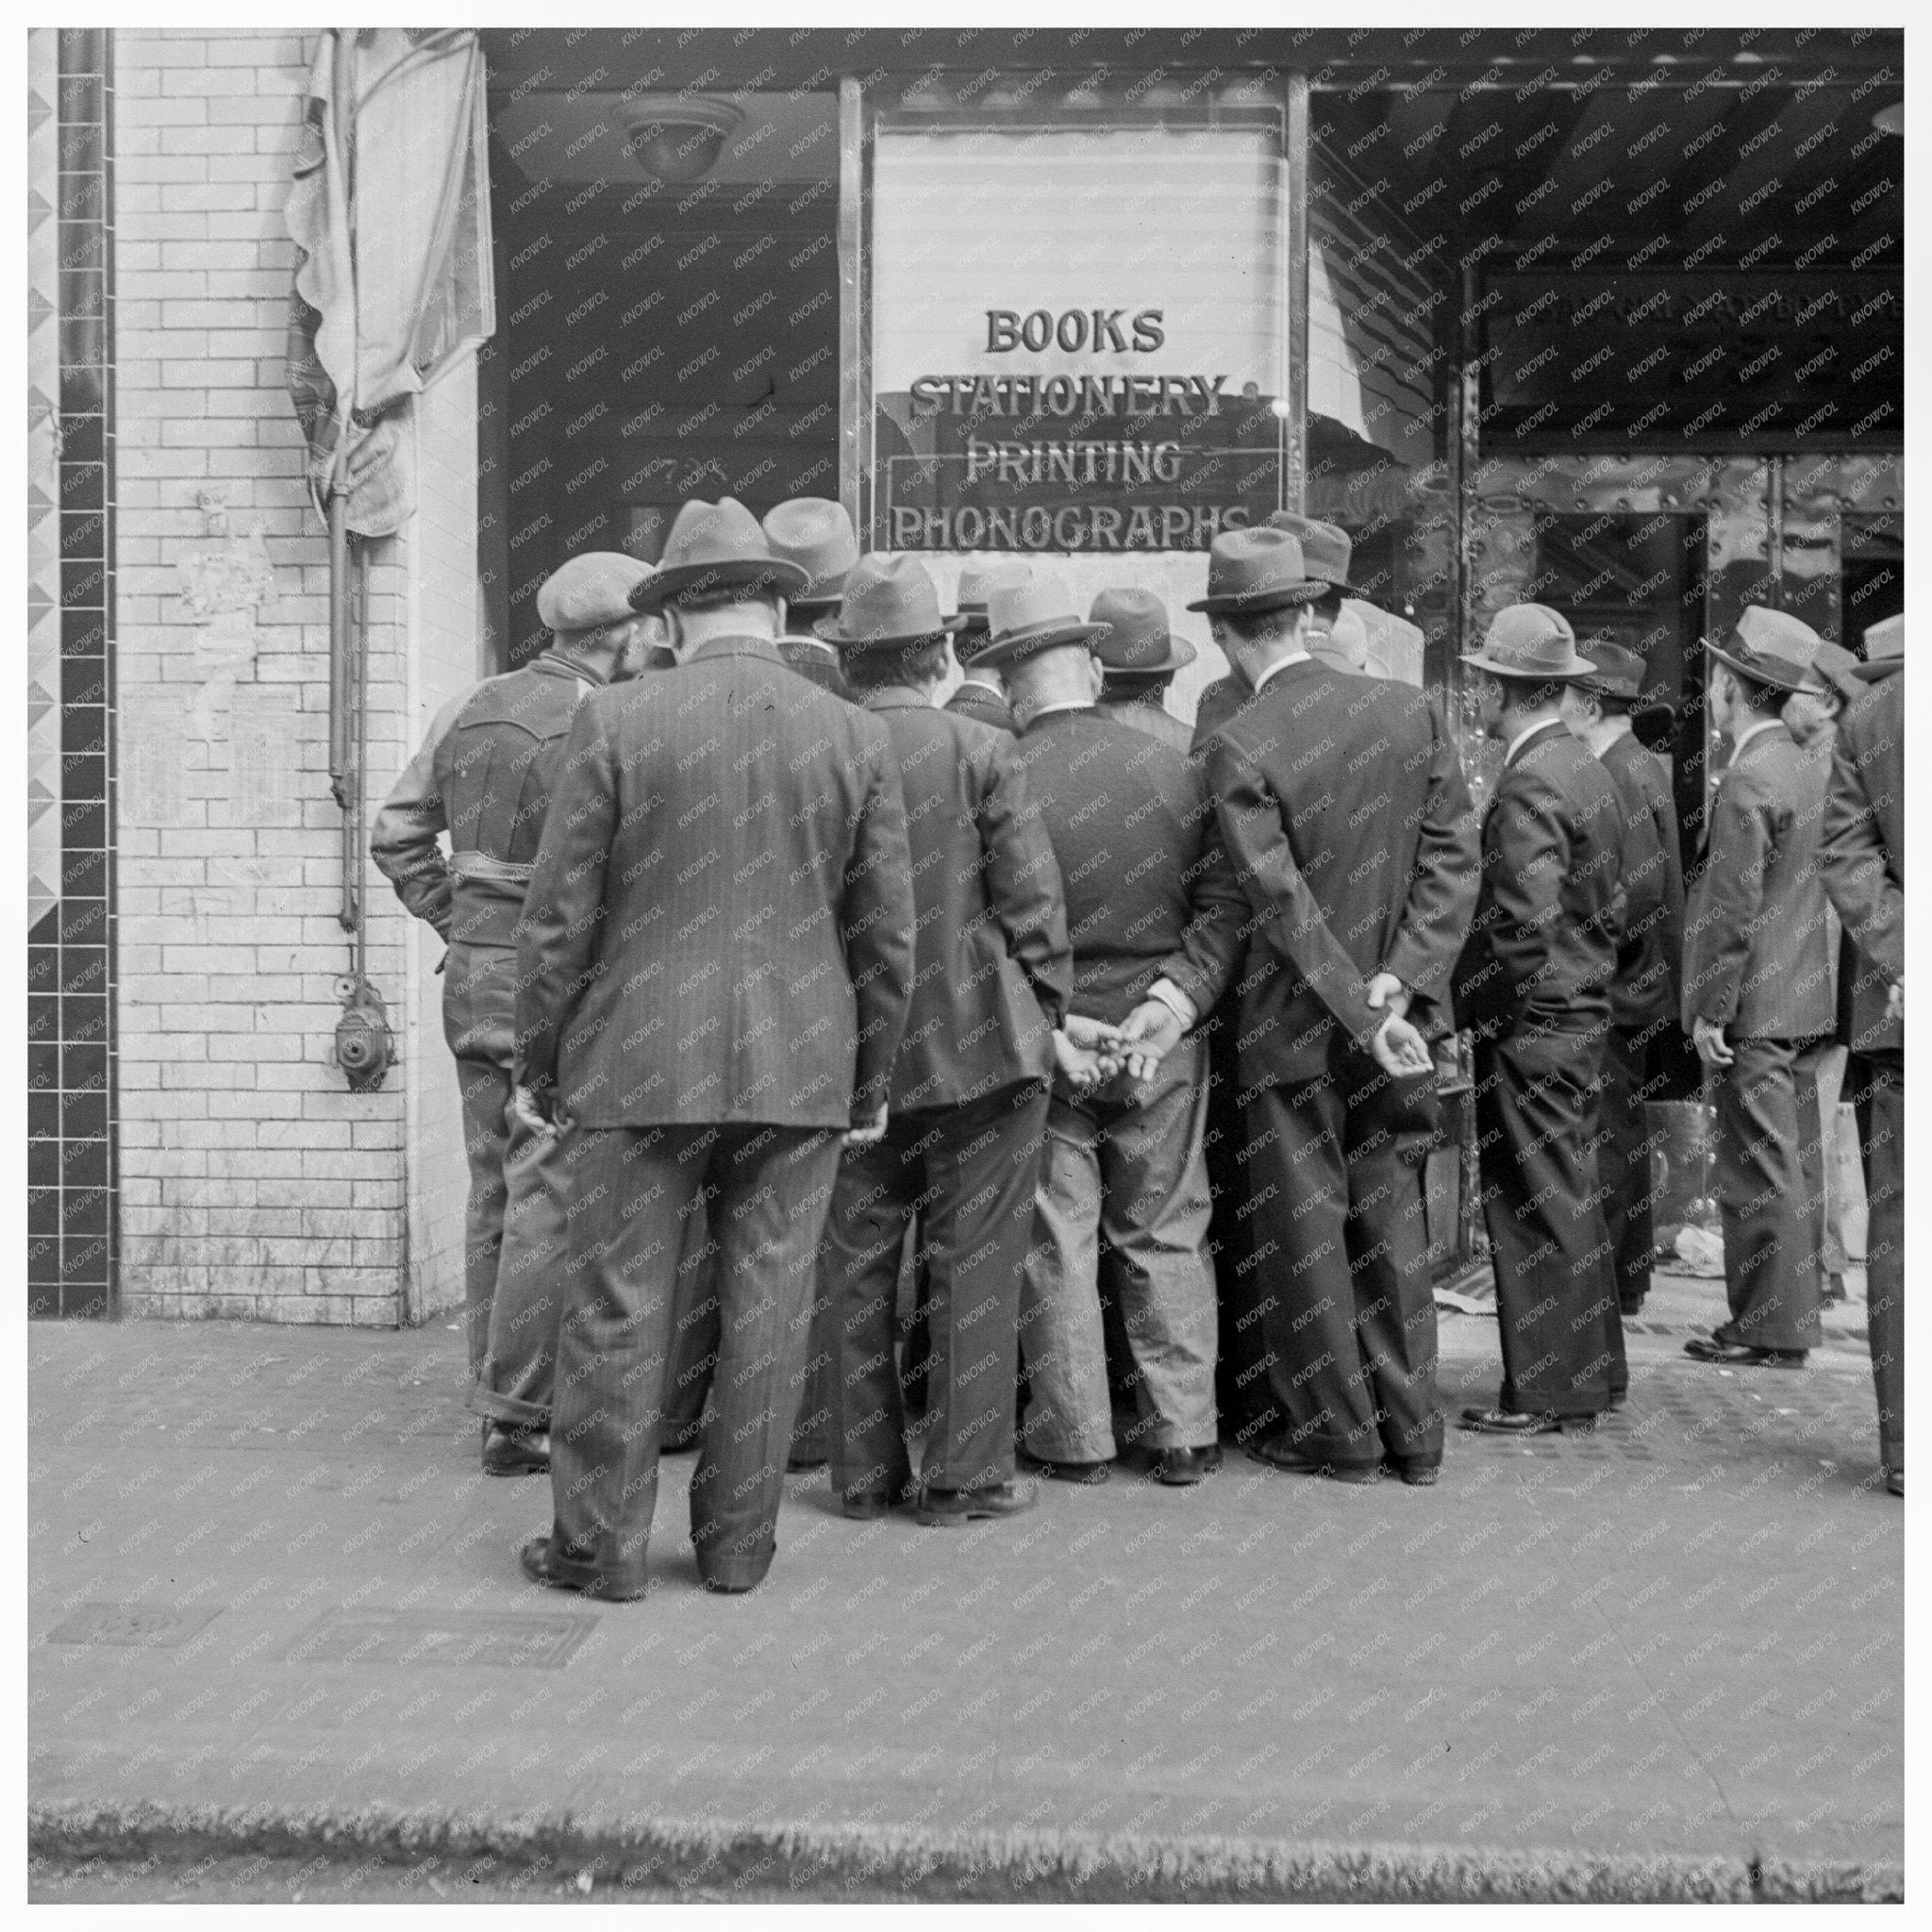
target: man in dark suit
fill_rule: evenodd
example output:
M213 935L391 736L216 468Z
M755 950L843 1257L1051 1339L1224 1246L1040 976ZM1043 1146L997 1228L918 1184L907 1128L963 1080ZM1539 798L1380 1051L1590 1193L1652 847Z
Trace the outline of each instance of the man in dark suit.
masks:
M1544 606L1507 607L1491 623L1481 653L1468 655L1483 729L1506 746L1505 762L1482 827L1483 874L1474 925L1451 979L1457 1021L1475 1029L1475 1099L1487 1224L1494 1264L1505 1376L1494 1407L1464 1409L1463 1426L1491 1434L1531 1435L1588 1426L1623 1400L1628 1374L1590 1125L1604 1054L1622 913L1618 886L1624 825L1616 787L1599 760L1570 734L1559 710L1563 686L1591 673L1564 617Z
M1072 989L1072 963L1058 867L1044 832L1027 804L1025 777L1009 735L934 708L931 698L947 670L946 627L932 581L916 558L866 558L853 570L841 610L819 632L838 646L854 698L887 725L898 761L909 841L917 931L912 999L891 1076L886 1138L844 1154L833 1192L824 1274L831 1310L834 1482L847 1516L873 1517L909 1500L925 1524L1010 1515L1037 1501L1037 1485L1014 1483L1014 1400L1020 1297L1058 1027ZM916 1493L908 1451L892 1322L901 1249L916 1218L928 1272L929 1434Z
M658 629L627 601L650 568L620 553L588 553L568 560L538 589L537 609L554 642L525 667L474 685L443 708L375 818L371 854L409 910L433 927L448 945L442 965L444 1031L458 1064L471 1180L466 1220L466 1324L473 1382L468 1406L484 1418L482 1468L496 1476L546 1471L554 1357L565 1242L565 1173L558 1145L522 1121L513 1106L516 932L561 758L578 705L594 691L636 675ZM449 833L447 858L438 841Z
M1618 791L1625 829L1618 878L1625 901L1594 1133L1598 1169L1621 1314L1636 1315L1649 1291L1655 1244L1651 1156L1657 1140L1649 1133L1645 1106L1663 1092L1671 1055L1680 1040L1677 1024L1685 897L1675 812L1667 765L1637 741L1629 721L1641 696L1646 668L1641 655L1607 641L1590 645L1593 674L1564 688L1563 715L1573 733L1596 755Z
M802 496L778 504L763 518L763 529L774 556L798 566L806 575L806 582L787 602L788 628L777 641L780 655L787 666L835 696L849 697L837 652L816 634L815 625L837 612L846 579L859 554L851 516L841 502Z
M586 703L572 732L520 937L517 1019L528 1104L575 1141L569 1283L558 1363L552 1465L554 1528L522 1552L533 1581L626 1599L643 1591L673 1317L672 1274L682 1221L702 1191L712 1224L724 1337L690 1507L699 1573L714 1590L750 1590L767 1572L805 1358L814 1267L842 1138L878 1140L910 985L913 909L898 772L884 725L786 669L777 652L785 593L802 581L740 503L683 507L656 574L632 595L644 608L666 610L675 668Z
M1850 1043L1857 1070L1858 1112L1869 1209L1866 1253L1869 1340L1878 1410L1882 1470L1890 1492L1904 1495L1904 1056L1903 996L1905 918L1903 849L1905 825L1903 656L1873 655L1860 673L1869 685L1840 714L1819 855L1824 885L1858 956L1850 987ZM1867 653L1903 641L1903 617L1866 630Z
M1816 1063L1835 1026L1832 944L1817 857L1829 768L1796 745L1779 714L1790 693L1803 689L1818 636L1790 614L1747 605L1725 649L1709 642L1709 717L1732 746L1709 812L1707 848L1687 908L1682 1023L1715 1081L1717 1191L1723 1224L1728 1322L1685 1345L1692 1357L1719 1364L1798 1368L1819 1341L1824 1188Z
M958 580L956 615L953 621L953 648L963 677L945 704L945 709L1013 734L1016 728L1008 705L999 669L978 660L989 640L987 600L993 587L1025 581L1030 566L1015 558L986 566L968 566Z
M1234 967L1242 907L1198 768L1182 753L1094 709L1104 668L1090 648L1101 626L1081 620L1064 585L1042 574L991 591L990 658L1008 677L1029 792L1060 867L1074 954L1074 1015L1118 1030L1134 1048L1105 1082L1084 1089L1076 1072L1055 1083L1023 1309L1022 1352L1028 1384L1024 1446L1045 1474L1077 1483L1103 1480L1116 1453L1099 1290L1099 1242L1104 1239L1130 1355L1138 1444L1153 1452L1158 1480L1192 1484L1219 1462L1214 1390L1216 1319L1213 1265L1205 1246L1209 1205L1202 1151L1206 1103L1204 1044L1194 1026L1219 997Z
M1346 532L1338 525L1282 509L1271 514L1263 526L1288 533L1300 543L1308 578L1323 585L1322 592L1309 603L1307 645L1310 655L1335 661L1339 654L1328 640L1346 598L1359 594L1349 582L1353 545ZM1255 693L1238 665L1232 665L1228 673L1205 688L1198 701L1191 742L1198 748L1223 724L1252 702ZM1358 675L1367 674L1365 659Z
M1434 1114L1434 1066L1420 1026L1446 1022L1446 984L1475 904L1477 828L1454 746L1424 693L1407 685L1341 675L1309 656L1309 607L1325 587L1307 576L1300 541L1283 529L1226 533L1213 543L1204 609L1254 699L1207 744L1208 779L1255 925L1240 1025L1244 1150L1258 1256L1253 1300L1266 1391L1248 1453L1274 1467L1371 1482L1384 1464L1411 1484L1434 1482L1442 1456L1442 1422L1435 1392L1436 1325L1410 1119Z
M1171 634L1166 606L1156 593L1137 588L1104 589L1090 607L1089 621L1107 627L1091 647L1105 670L1096 708L1102 715L1143 731L1185 755L1191 746L1191 727L1166 708L1163 699L1174 675L1195 659L1194 647Z

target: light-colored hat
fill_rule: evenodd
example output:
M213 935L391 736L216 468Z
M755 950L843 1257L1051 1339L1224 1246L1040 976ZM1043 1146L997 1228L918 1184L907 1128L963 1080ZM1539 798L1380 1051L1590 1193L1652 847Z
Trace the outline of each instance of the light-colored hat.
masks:
M1853 653L1827 640L1821 640L1813 655L1802 690L1817 694L1834 692L1847 700L1859 694L1866 687L1859 675L1860 661Z
M1788 613L1755 605L1745 606L1731 634L1729 650L1706 641L1707 653L1731 670L1757 684L1789 691L1805 690L1810 666L1822 639L1812 627Z
M747 597L764 594L791 597L807 583L807 573L794 562L775 557L763 528L741 503L728 496L714 504L696 499L687 501L677 512L657 572L633 589L629 601L635 610L658 609L685 596L741 590Z
M1031 572L1024 580L991 586L988 602L990 641L974 656L974 663L988 667L1014 662L1060 646L1088 643L1106 633L1108 625L1081 620L1074 595L1057 574Z
M941 613L938 593L929 574L915 557L867 555L850 572L839 611L814 624L815 634L848 656L871 649L890 648L939 641L954 623Z
M1903 657L1905 616L1902 612L1865 627L1863 641L1867 661Z
M1577 654L1573 627L1559 612L1540 604L1526 603L1505 607L1491 623L1480 652L1461 655L1461 661L1497 676L1540 683L1578 681L1588 678L1596 668Z
M989 640L987 605L991 590L997 586L1024 582L1031 575L1031 565L1015 557L985 565L971 565L963 570L958 580L956 601L955 654L962 667L973 663Z
M859 552L852 519L842 504L816 497L800 497L779 504L763 518L763 528L774 555L799 566L807 574L808 584L788 600L794 607L837 604L848 574L858 559Z
M1580 681L1585 689L1607 696L1635 701L1641 695L1646 672L1645 660L1639 653L1607 640L1591 641L1589 657L1595 667L1593 675Z
M545 579L537 591L536 606L540 622L552 631L580 631L629 621L638 613L630 599L632 591L653 575L651 566L623 553L588 552L570 558Z
M1310 655L1319 660L1325 660L1353 675L1365 675L1368 666L1369 641L1367 630L1358 613L1345 602L1327 632L1310 637L1308 646Z

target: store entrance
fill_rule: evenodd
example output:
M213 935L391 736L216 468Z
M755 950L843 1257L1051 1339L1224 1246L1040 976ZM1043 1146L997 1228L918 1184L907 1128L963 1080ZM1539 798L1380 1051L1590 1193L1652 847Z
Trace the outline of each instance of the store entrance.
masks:
M1674 729L1653 746L1671 758L1686 860L1693 858L1710 760L1704 709L1705 638L1724 638L1750 602L1788 610L1861 657L1865 629L1904 608L1902 460L1896 457L1821 455L1713 459L1677 455L1528 455L1486 458L1463 508L1470 591L1464 633L1471 649L1496 612L1514 601L1543 601L1569 615L1585 650L1592 637L1623 643L1645 658L1645 699L1675 707ZM1497 750L1464 731L1465 762L1479 791L1492 780Z

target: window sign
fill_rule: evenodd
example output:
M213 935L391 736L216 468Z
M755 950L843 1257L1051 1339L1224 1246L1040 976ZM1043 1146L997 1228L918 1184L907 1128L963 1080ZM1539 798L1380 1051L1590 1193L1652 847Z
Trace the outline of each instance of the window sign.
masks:
M1091 125L879 124L873 156L870 279L873 547L892 551L1108 553L1204 552L1219 529L1259 522L1282 504L1287 437L1286 174L1278 115L1219 111L1212 125L1110 115Z

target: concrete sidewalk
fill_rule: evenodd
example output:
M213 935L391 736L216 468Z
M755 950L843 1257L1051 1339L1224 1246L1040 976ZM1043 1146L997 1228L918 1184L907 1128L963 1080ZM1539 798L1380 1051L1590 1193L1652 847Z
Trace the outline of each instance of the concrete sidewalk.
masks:
M650 1593L635 1606L597 1606L525 1585L515 1550L548 1523L547 1484L481 1477L458 1336L229 1325L39 1324L30 1329L30 1841L51 1874L92 1857L255 1872L324 1868L587 1874L595 1895L1120 1898L1857 1898L1903 1891L1902 1506L1876 1482L1873 1395L1854 1304L1806 1373L1721 1373L1683 1362L1662 1291L1632 1336L1632 1404L1595 1436L1513 1443L1454 1435L1439 1488L1348 1487L1270 1473L1240 1457L1199 1489L1165 1491L1123 1471L1094 1491L1049 1485L1036 1513L957 1531L844 1521L820 1476L792 1479L768 1584L741 1599L699 1588L685 1529L690 1457L666 1462ZM1445 1400L1493 1392L1494 1323L1444 1317Z

